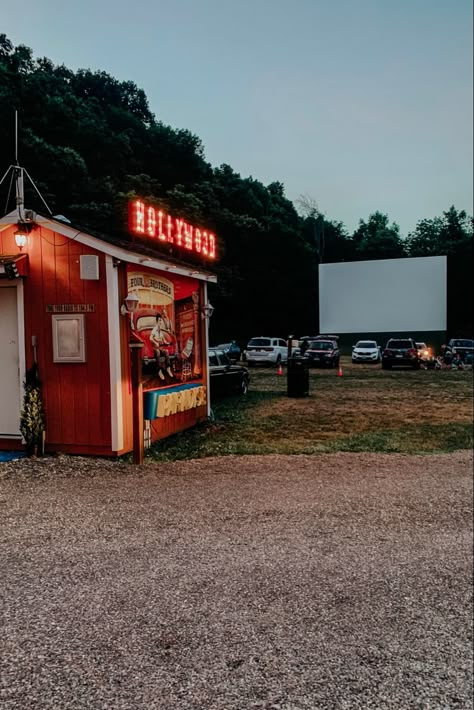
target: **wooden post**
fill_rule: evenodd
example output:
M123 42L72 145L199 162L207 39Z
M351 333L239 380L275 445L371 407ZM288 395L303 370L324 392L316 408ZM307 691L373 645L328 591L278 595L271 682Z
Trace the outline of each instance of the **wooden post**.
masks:
M138 342L129 343L131 362L132 409L133 441L133 464L143 464L144 452L144 430L143 407L143 387L141 374L142 362L141 351L145 344Z

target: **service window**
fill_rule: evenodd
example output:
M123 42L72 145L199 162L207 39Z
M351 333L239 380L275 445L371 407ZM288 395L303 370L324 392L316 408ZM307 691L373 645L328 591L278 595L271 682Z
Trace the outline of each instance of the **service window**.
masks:
M56 363L82 363L86 362L84 314L69 314L67 315L52 315L52 322L53 350L53 361Z

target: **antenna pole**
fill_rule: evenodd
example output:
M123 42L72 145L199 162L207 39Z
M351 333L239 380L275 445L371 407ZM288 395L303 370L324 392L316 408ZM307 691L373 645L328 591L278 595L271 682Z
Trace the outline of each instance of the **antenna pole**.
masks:
M24 206L24 169L19 166L15 166L14 169L15 177L16 197L16 201L18 216L19 221L22 221L22 210Z
M15 200L18 218L19 223L25 221L24 214L24 203L25 199L24 190L24 177L28 178L34 189L42 201L51 216L52 212L27 170L19 165L18 156L18 111L15 109L15 164L9 167L0 180L0 187L11 170L10 190L13 179L15 180ZM9 189L7 204L8 204L10 193Z
M24 207L24 169L20 167L18 160L18 111L15 109L15 166L13 169L15 177L15 187L16 203L18 215L18 220L22 221L22 211Z
M17 166L19 165L18 160L18 112L19 111L15 110L15 163Z

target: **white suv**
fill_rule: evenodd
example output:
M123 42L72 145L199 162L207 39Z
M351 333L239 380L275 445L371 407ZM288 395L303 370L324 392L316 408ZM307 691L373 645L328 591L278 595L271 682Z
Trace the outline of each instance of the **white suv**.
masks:
M372 362L379 363L381 358L380 348L376 341L358 341L355 346L352 347L352 363L363 362Z
M257 364L269 364L278 365L287 361L288 350L287 343L284 339L260 336L253 338L249 341L245 351L245 356L248 367Z

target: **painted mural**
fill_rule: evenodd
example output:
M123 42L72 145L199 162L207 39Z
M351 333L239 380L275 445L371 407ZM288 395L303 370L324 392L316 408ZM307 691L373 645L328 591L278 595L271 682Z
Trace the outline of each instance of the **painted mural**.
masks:
M138 298L138 306L131 316L132 335L144 344L142 354L143 374L149 386L161 387L185 383L202 378L202 363L199 310L199 284L196 280L177 277L166 278L151 272L136 270L131 268L127 270L128 293L134 293Z

